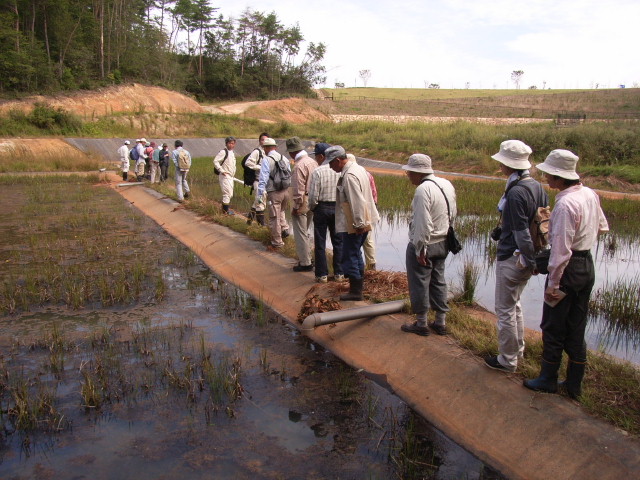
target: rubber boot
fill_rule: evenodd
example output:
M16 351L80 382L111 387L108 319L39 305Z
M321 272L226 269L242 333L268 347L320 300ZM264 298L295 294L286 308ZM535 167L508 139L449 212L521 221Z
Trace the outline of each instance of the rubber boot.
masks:
M265 226L265 216L264 212L256 212L256 219L259 225L264 226Z
M128 179L128 172L123 172L122 175L123 177L123 181L125 181L125 183Z
M523 383L525 387L535 391L550 393L556 393L558 388L557 380L558 378L558 371L560 363L554 363L548 362L543 359L541 361L541 371L538 378L531 380L525 379Z
M576 362L569 360L567 370L566 380L558 383L558 387L566 392L569 397L575 400L579 400L581 393L581 386L586 367L586 362Z
M224 204L222 205L224 214L229 215L234 215L235 213L232 209L231 211L229 204Z
M348 301L363 300L363 294L362 296L363 288L363 283L364 279L362 278L359 279L351 278L349 280L350 286L349 293L341 296L340 299L342 301Z
M252 208L248 215L247 224L250 225L251 225L256 218L256 212L254 208Z

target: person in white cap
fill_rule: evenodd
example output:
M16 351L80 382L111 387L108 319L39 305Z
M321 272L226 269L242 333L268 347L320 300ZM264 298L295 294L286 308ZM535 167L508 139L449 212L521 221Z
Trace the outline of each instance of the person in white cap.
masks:
M435 176L431 159L428 155L416 153L409 157L407 164L403 166L409 180L416 188L412 203L412 215L409 230L409 241L406 251L406 267L412 312L416 315L416 322L401 326L402 331L423 336L429 335L429 328L439 335L446 335L446 313L450 310L447 301L447 284L445 278L445 261L449 252L445 241L450 224L457 215L456 193L452 184L448 180ZM427 325L427 315L430 307L435 313L435 321Z
M236 138L232 136L225 137L225 148L221 149L213 159L213 164L215 171L219 172L218 178L222 196L221 200L224 215L235 215L234 211L230 209L230 203L234 193L234 179L236 171L236 161L234 149L236 145Z
M535 259L535 251L529 228L531 222L539 207L547 207L549 203L547 194L539 182L531 177L529 171L531 167L529 157L532 152L531 148L520 140L508 140L501 143L499 152L491 157L499 162L502 173L508 177L506 189L498 204L501 217L500 226L492 233L492 237L498 241L497 252L495 290L495 309L497 317L498 345L499 355L485 357L485 364L491 368L506 372L513 372L517 369L518 359L524 355L524 320L520 300L521 294L533 273L537 274Z
M564 350L568 356L566 380L560 384L571 398L579 399L587 358L584 337L590 296L595 280L595 272L591 250L597 242L598 235L609 230L608 224L596 193L582 184L575 170L579 157L567 150L553 150L537 168L544 173L550 187L559 190L549 222L549 233L550 253L541 325L543 341L543 349L540 375L536 379L524 381L524 386L532 390L553 393L558 389L558 371Z
M145 149L146 139L142 138L136 140L137 143L135 147L138 155L136 162L135 169L136 176L138 181L144 180L146 162L145 159Z
M289 237L288 224L286 217L286 211L289 207L290 200L289 189L291 182L290 162L281 154L277 150L277 144L274 138L267 138L262 142L265 155L262 161L258 184L258 195L260 199L266 194L269 217L269 224L272 249L281 249L284 245L284 238Z
M123 182L128 180L128 173L130 165L129 162L129 150L128 145L130 145L130 140L125 140L123 145L119 148L117 152L120 158L120 164L122 171Z

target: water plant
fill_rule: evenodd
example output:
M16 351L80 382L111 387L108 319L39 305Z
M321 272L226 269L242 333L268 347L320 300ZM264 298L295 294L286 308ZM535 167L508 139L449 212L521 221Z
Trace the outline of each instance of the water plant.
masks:
M601 335L605 338L609 338L617 344L624 341L634 348L640 345L640 275L636 275L630 278L619 278L612 282L607 282L592 295L589 306L591 316L600 317L606 322Z

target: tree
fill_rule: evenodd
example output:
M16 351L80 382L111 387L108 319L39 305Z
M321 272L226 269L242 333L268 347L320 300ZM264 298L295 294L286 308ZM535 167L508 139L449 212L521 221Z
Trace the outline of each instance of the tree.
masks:
M514 70L511 74L511 79L514 83L516 87L516 89L520 89L520 83L522 78L524 74L524 70Z
M367 69L363 70L361 70L359 71L359 75L363 82L364 87L366 88L369 80L371 76L371 71Z

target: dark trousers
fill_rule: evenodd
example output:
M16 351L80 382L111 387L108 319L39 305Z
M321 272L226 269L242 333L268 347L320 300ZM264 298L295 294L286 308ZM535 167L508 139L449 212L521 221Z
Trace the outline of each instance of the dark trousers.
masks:
M362 250L362 247L368 233L360 234L350 234L346 232L341 232L342 241L343 247L341 264L344 275L351 279L360 279L363 277L365 268Z
M335 227L335 202L320 202L313 211L314 237L315 277L320 277L328 275L328 270L326 254L326 236L328 230L333 248L333 269L335 275L343 274L341 263L343 249L341 236L336 234Z
M543 360L552 363L560 363L563 351L565 351L571 360L579 363L586 362L586 344L584 338L586 326L589 300L595 279L595 274L593 260L589 251L580 255L574 254L566 267L560 282L560 289L567 294L554 308L544 303L541 326L543 341Z
M160 167L160 181L164 181L167 180L168 176L168 171L169 165L167 164L162 164L161 162Z

